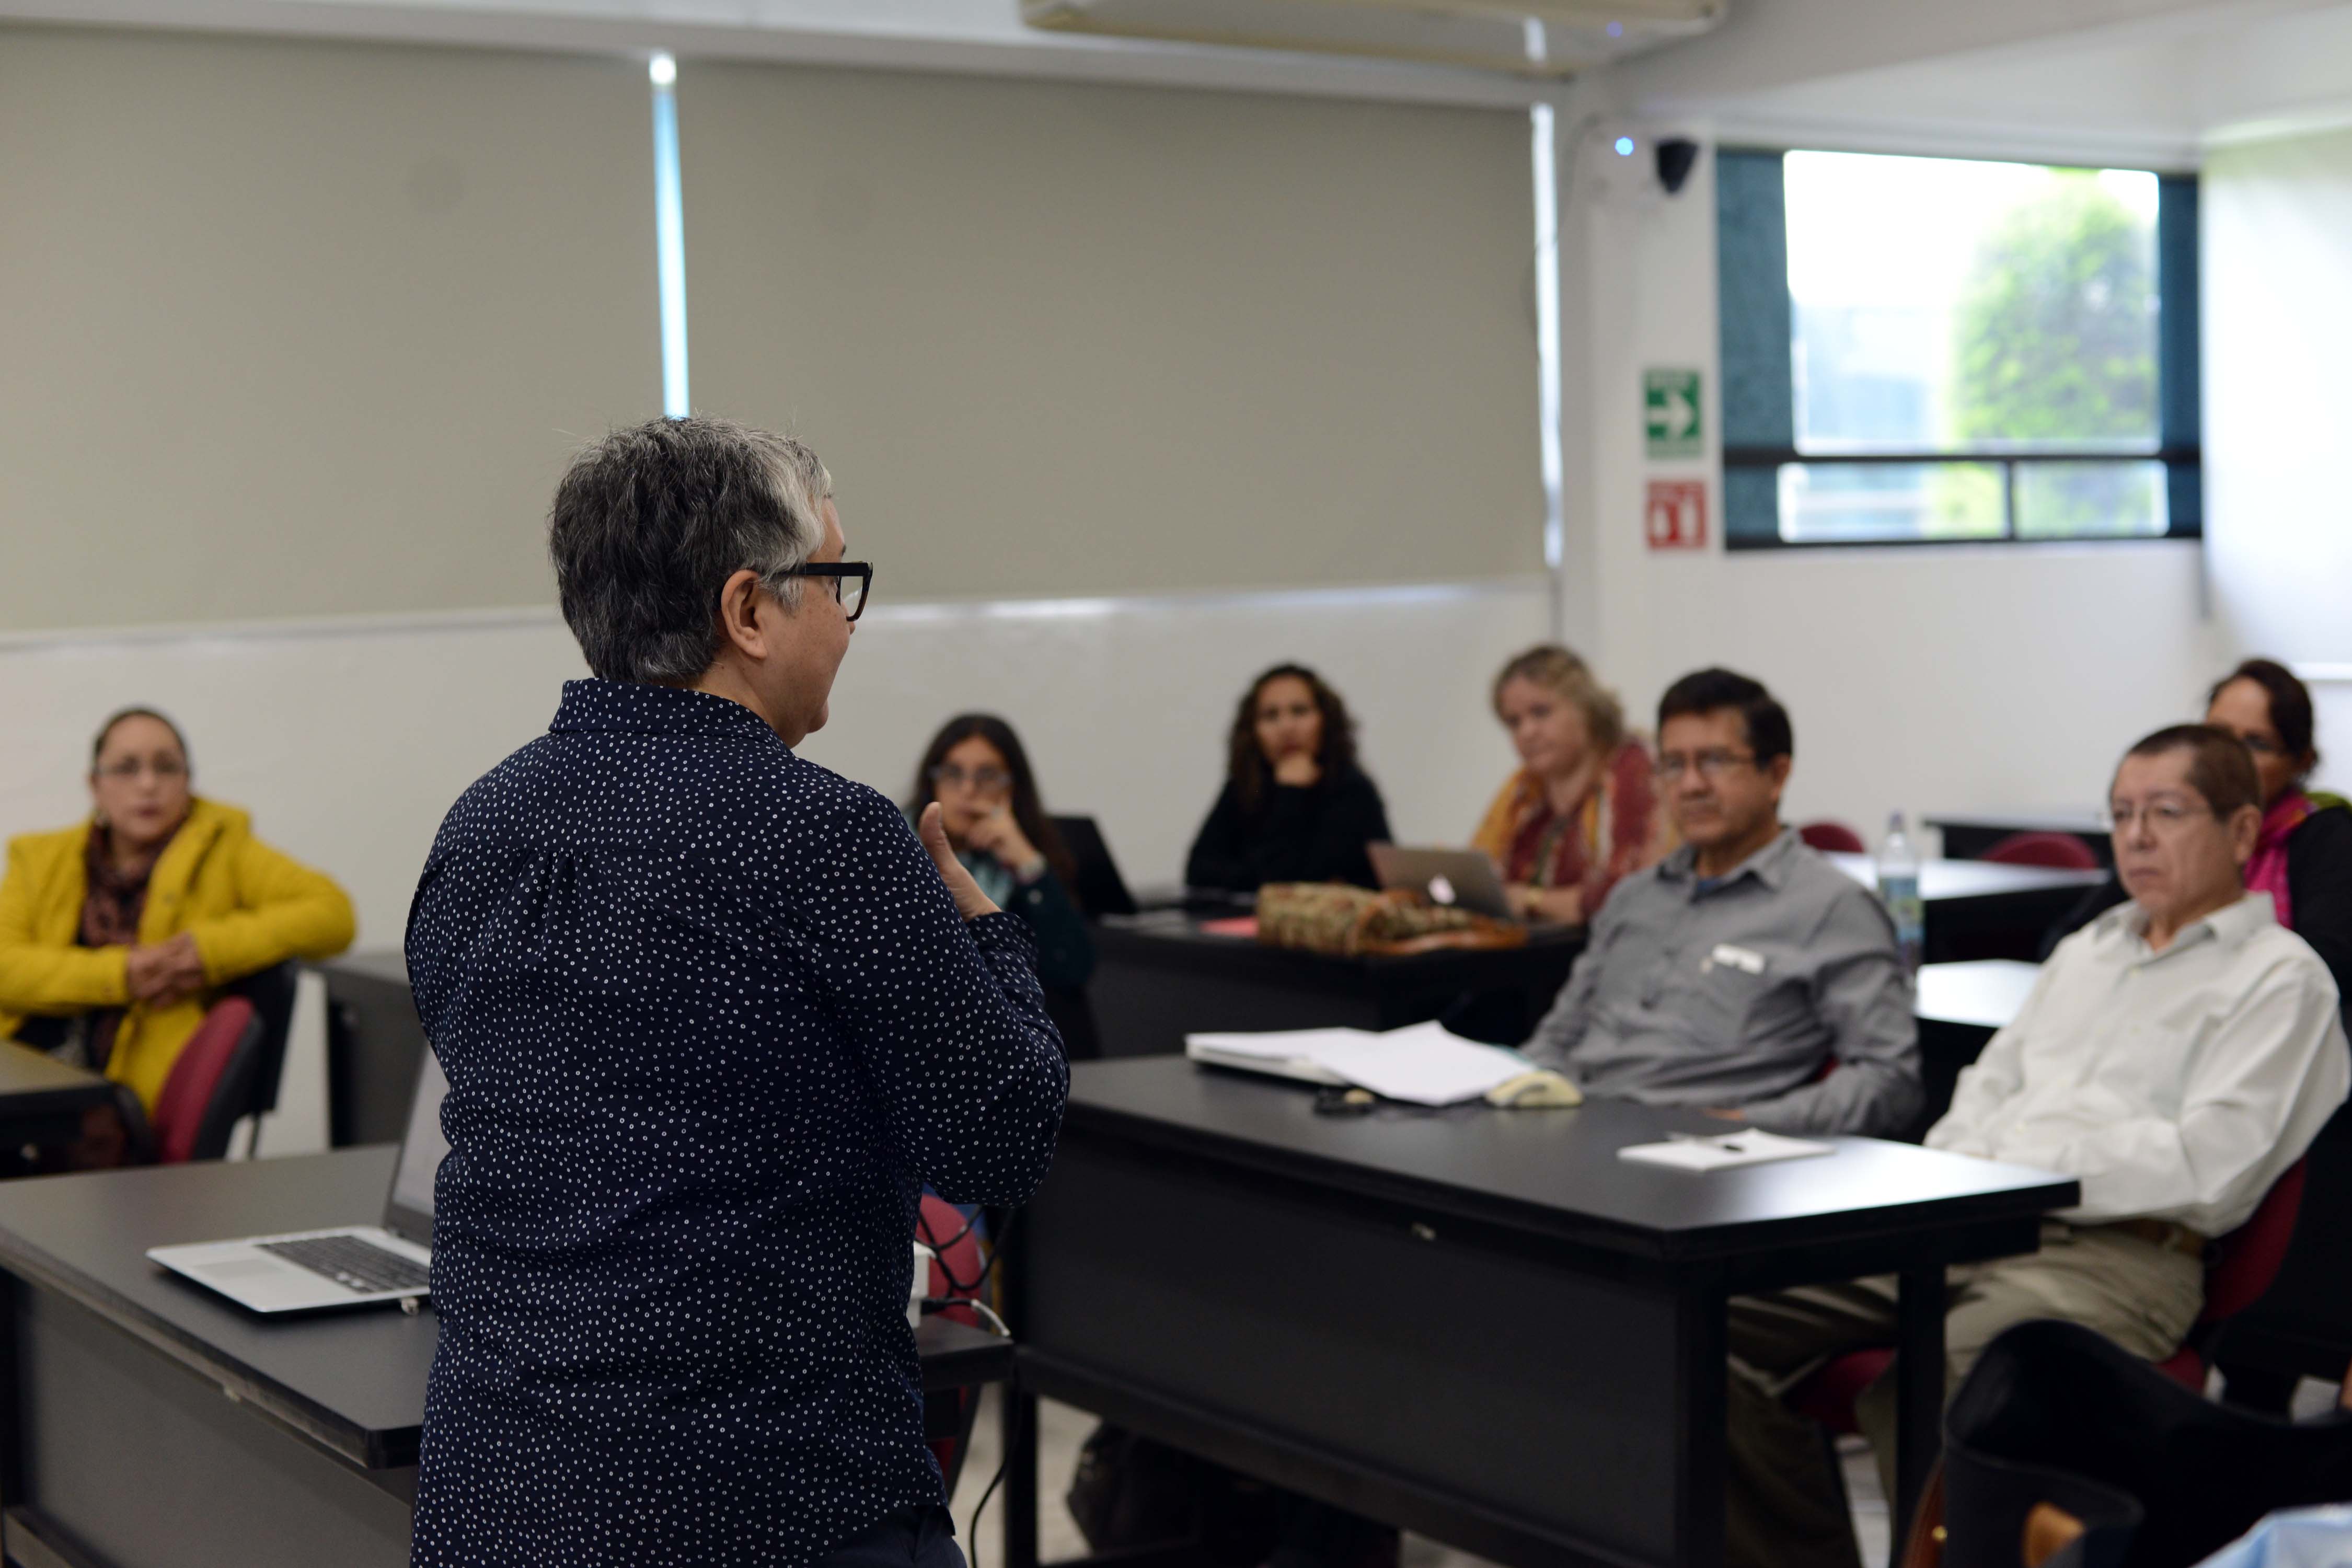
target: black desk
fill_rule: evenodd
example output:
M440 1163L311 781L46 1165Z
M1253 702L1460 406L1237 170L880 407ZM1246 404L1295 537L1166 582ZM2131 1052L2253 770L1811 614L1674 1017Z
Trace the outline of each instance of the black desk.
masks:
M55 1059L34 1048L0 1039L0 1150L14 1150L26 1145L52 1145L75 1142L81 1135L83 1113L91 1107L113 1100L113 1086L100 1076Z
M1217 1030L1265 1030L1328 1026L1387 1029L1436 1018L1466 994L1480 994L1499 1020L1492 1037L1524 1038L1554 999L1584 944L1581 931L1564 927L1538 928L1524 948L1488 951L1444 950L1408 956L1349 958L1265 946L1251 939L1208 934L1192 919L1173 911L1099 924L1094 931L1099 962L1089 988L1107 1057L1181 1054L1187 1033Z
M1976 859L2011 836L2026 833L2058 833L2081 839L2104 867L2113 867L2113 851L2110 837L2096 809L2084 808L2071 810L1963 813L1927 816L1923 822L1941 832L1943 856L1954 859Z
M337 1148L398 1141L404 1135L408 1106L425 1044L402 952L379 951L344 955L318 966L326 985L329 1127L330 1145Z
M142 1255L149 1246L377 1220L396 1151L374 1147L308 1157L128 1170L0 1184L0 1268L7 1272L0 1369L0 1489L5 1487L6 1555L25 1568L163 1568L405 1565L426 1373L438 1338L436 1317L381 1308L267 1321L154 1267ZM927 1390L1003 1378L1013 1359L1009 1342L933 1319L919 1332Z
M1921 863L1920 889L1925 910L1925 963L1933 963L1990 959L2036 960L2045 931L2076 905L2087 890L2105 882L2107 873L2011 865L1941 858ZM1873 859L1867 855L1836 854L1826 857L1856 881L1875 888Z
M1722 1123L1613 1101L1554 1112L1381 1110L1363 1120L1316 1117L1307 1091L1156 1058L1076 1065L1056 1163L1008 1258L1023 1404L1045 1394L1273 1482L1510 1564L1719 1564L1723 1546L1727 1296L1891 1270L1926 1288L1906 1291L1901 1363L1906 1508L1932 1455L1942 1396L1943 1270L1951 1262L2032 1251L2042 1214L2077 1200L2074 1181L1899 1144L1846 1138L1833 1156L1698 1175L1620 1162L1619 1147ZM1006 1482L1010 1568L1034 1568L1035 1453L1015 1444Z

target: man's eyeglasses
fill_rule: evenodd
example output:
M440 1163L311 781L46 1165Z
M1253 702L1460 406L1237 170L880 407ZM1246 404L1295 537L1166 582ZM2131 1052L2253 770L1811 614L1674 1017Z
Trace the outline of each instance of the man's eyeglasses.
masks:
M2168 835L2197 816L2213 814L2209 806L2175 800L2160 799L2137 807L2129 803L2112 803L2101 815L2103 826L2111 833L2121 834L2129 832L2137 821L2144 821L2156 833Z
M858 619L867 600L874 573L873 564L864 562L808 563L788 570L782 575L830 579L838 603L843 606L847 619L853 622Z
M131 759L106 765L96 770L100 776L110 780L127 782L134 780L145 773L152 773L159 781L167 782L186 777L188 770L184 762L172 758L159 758L152 761L142 759Z
M982 766L968 773L955 765L942 763L932 767L927 775L935 788L959 788L968 785L983 793L993 794L1009 788L1013 781L1009 771L991 766Z
M1687 772L1694 769L1706 782L1715 783L1738 767L1753 763L1756 760L1753 752L1741 752L1722 749L1709 749L1686 757L1676 752L1660 756L1656 768L1658 778L1668 784L1676 783Z

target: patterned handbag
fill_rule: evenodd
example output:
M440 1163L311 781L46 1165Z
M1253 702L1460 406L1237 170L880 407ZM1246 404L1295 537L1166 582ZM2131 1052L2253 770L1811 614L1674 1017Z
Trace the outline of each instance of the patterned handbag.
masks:
M1257 905L1257 935L1261 943L1346 956L1408 953L1444 948L1508 948L1525 944L1525 927L1433 904L1418 892L1398 889L1378 892L1337 883L1276 883L1260 889Z

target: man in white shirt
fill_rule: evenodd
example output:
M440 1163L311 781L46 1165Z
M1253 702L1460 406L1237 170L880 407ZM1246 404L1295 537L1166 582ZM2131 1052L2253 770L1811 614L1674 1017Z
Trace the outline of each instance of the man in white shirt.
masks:
M1947 1325L1948 1392L1994 1336L2021 1321L2053 1317L2088 1325L2150 1361L2177 1351L2201 1310L2207 1243L2242 1226L2346 1098L2352 1077L2334 982L2318 955L2274 920L2269 899L2242 887L2261 817L2252 757L2234 735L2205 725L2161 730L2131 748L2113 779L2110 805L2117 869L2131 900L2064 941L2052 954L2023 1008L1959 1078L1950 1110L1927 1134L1929 1146L2064 1173L2080 1181L2083 1203L2044 1222L2040 1252L1951 1269ZM1855 1541L1820 1431L1780 1397L1827 1357L1894 1342L1895 1280L1882 1278L1733 1300L1728 1563L1858 1568ZM1893 1375L1866 1390L1856 1407L1892 1495Z

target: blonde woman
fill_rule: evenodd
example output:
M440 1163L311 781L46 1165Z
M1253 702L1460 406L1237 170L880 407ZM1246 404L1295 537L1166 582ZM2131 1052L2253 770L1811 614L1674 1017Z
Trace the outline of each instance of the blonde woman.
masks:
M1514 910L1530 920L1570 924L1587 923L1618 879L1659 860L1672 845L1646 746L1625 730L1622 709L1615 694L1600 685L1581 658L1562 646L1546 644L1517 655L1498 673L1491 691L1495 713L1509 732L1523 766L1497 794L1472 841L1500 866Z

